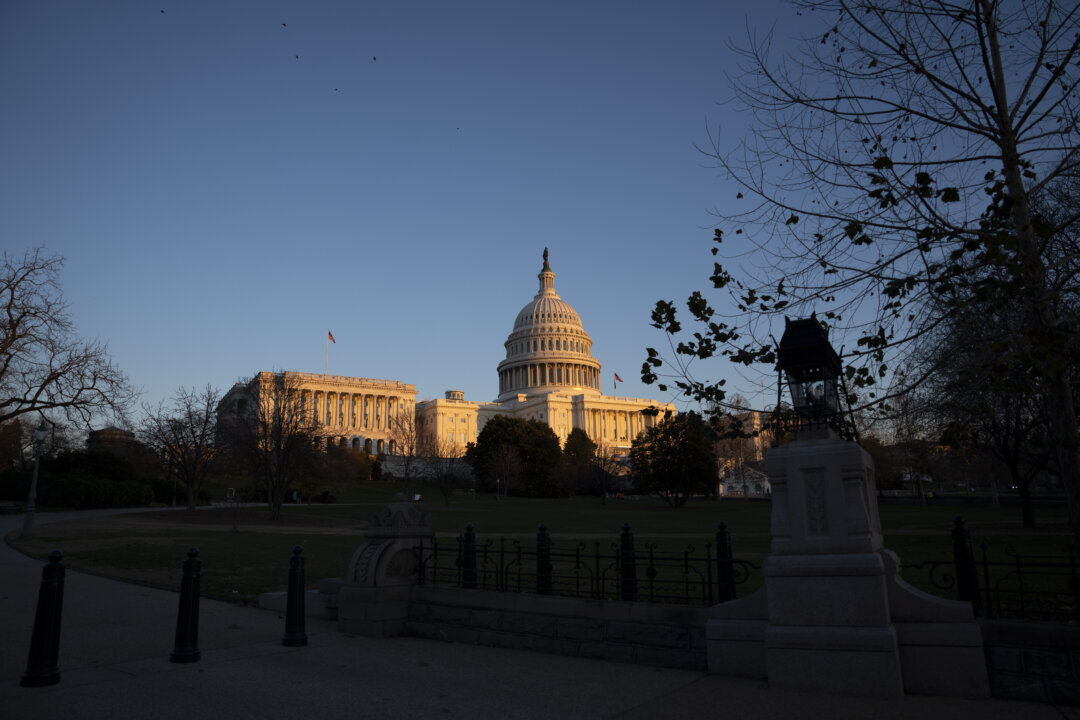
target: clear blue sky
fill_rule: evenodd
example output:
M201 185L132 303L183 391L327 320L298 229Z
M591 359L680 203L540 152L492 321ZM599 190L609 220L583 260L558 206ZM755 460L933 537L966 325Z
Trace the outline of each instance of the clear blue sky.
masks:
M333 330L329 372L415 383L419 398L439 397L453 387L475 400L494 400L503 345L518 310L536 294L542 249L549 246L558 292L579 311L604 370L604 391L610 393L614 371L625 380L617 394L673 400L638 379L646 347L667 342L648 322L656 299L680 300L709 283L712 210L733 192L693 146L707 144L709 126L739 139L742 121L725 102L736 60L726 41L794 14L777 3L671 2L191 2L2 2L0 8L0 240L9 253L40 245L67 257L63 285L81 334L108 342L112 356L152 403L181 386L227 386L264 368L323 372L326 330ZM719 361L701 374L740 381ZM743 389L758 398L756 382Z

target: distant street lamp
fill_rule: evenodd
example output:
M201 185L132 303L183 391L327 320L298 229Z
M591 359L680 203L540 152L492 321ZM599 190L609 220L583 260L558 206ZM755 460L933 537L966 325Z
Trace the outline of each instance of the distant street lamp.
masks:
M24 516L24 526L21 538L27 540L32 538L33 520L36 507L36 489L38 477L40 457L43 444L48 435L48 429L43 418L40 424L34 431L34 467L32 477L32 481Z

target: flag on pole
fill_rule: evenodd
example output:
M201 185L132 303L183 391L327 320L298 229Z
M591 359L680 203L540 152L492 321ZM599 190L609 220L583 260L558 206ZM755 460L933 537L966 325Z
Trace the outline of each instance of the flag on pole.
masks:
M326 352L326 363L324 367L324 378L328 373L328 358L329 346L330 342L336 343L331 331L328 329L327 333Z
M616 382L624 382L620 376L616 373L615 372L614 377Z

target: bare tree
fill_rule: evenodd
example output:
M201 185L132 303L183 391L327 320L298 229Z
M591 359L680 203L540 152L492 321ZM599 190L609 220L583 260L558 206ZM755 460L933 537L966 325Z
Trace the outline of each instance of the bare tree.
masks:
M1011 324L1015 332L1019 318L1007 312L1002 315L979 313L979 317L962 317L950 327L946 337L941 338L937 348L942 368L928 387L928 394L932 395L936 419L942 435L954 443L986 450L1007 467L1011 483L1020 493L1023 527L1035 528L1035 517L1030 495L1032 481L1053 464L1053 445L1049 441L1048 399L1044 378L1030 371L1030 363L1016 363L1002 357L987 340L987 333Z
M624 461L625 456L619 455L611 446L599 446L592 459L593 476L592 485L593 491L601 497L601 504L606 504L607 495L619 491L622 485L630 486L629 471Z
M208 384L204 390L178 388L168 405L164 400L157 407L143 406L144 418L140 433L142 441L157 454L169 475L185 489L188 509L193 510L204 484L209 466L218 454L217 435L217 412L221 394Z
M740 363L775 362L770 320L786 313L808 315L813 308L826 324L856 340L845 356L851 399L857 405L888 400L890 369L906 363L914 341L931 332L974 296L1011 302L1025 311L1024 348L1050 391L1052 430L1073 517L1080 518L1077 421L1067 369L1067 342L1075 332L1062 312L1065 273L1055 273L1045 239L1080 222L1077 208L1037 223L1031 199L1077 171L1080 160L1080 9L1075 2L986 0L805 0L792 3L805 25L820 20L821 32L805 38L795 54L778 59L771 54L771 38L752 39L743 53L746 67L734 85L737 101L752 114L753 131L741 148L730 152L716 141L707 151L738 187L734 201L744 203L745 212L721 212L715 240L735 237L736 248L714 247L714 254L752 259L739 267L713 266L712 284L728 293L734 307L717 312L700 292L688 300L690 315L704 330L676 346L674 381L688 396L723 401L720 386L692 379L686 371L685 360L721 355ZM676 335L682 331L673 303L662 300L653 312L654 325ZM650 348L642 379L656 382L663 359ZM1021 349L1009 342L1002 353ZM926 376L907 378L917 386Z
M408 495L411 482L415 479L416 471L421 454L421 437L419 432L414 408L393 414L390 421L389 436L392 446L392 454L396 457L402 472L402 476L404 487L403 491Z
M324 440L310 409L303 404L300 381L292 372L261 372L242 390L246 396L242 409L227 412L218 420L238 459L246 465L258 484L265 488L271 520L278 520L289 489L296 483L316 472L319 465L318 444Z
M429 465L430 477L441 493L445 505L449 505L453 491L459 487L465 474L464 465L464 449L456 442L444 439L434 439L426 446L425 451Z
M29 413L60 411L70 420L87 426L95 414L106 412L121 416L136 394L125 375L114 365L103 343L78 338L59 284L63 257L48 254L42 247L26 251L20 258L5 251L0 258L0 306L4 315L0 327L0 424Z

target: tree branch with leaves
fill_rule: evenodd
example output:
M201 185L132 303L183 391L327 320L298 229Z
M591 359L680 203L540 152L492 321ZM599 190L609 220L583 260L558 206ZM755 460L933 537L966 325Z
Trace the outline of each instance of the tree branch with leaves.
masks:
M723 406L724 388L681 371L685 362L719 356L746 366L776 363L772 326L784 315L817 316L848 344L844 357L850 404L857 409L887 403L899 390L890 386L894 367L914 368L913 353L972 299L1021 306L1028 321L1019 343L1049 390L1052 439L1057 449L1073 517L1080 518L1077 423L1068 373L1068 346L1076 330L1061 306L1074 291L1046 253L1047 238L1076 226L1078 213L1040 214L1032 201L1078 173L1080 154L1080 8L1073 2L986 0L802 0L791 4L805 26L818 20L820 31L802 38L792 54L774 54L771 36L749 38L733 87L735 102L749 114L752 129L739 148L723 148L718 133L704 150L733 184L733 203L717 210L712 285L724 300L711 301L697 291L685 305L694 329L682 330L683 313L670 301L657 302L652 324L679 339L672 360L650 348L641 375L645 382L671 382L689 397ZM920 374L908 372L907 386L918 387L936 368L919 362ZM1021 349L1011 339L1002 352Z

